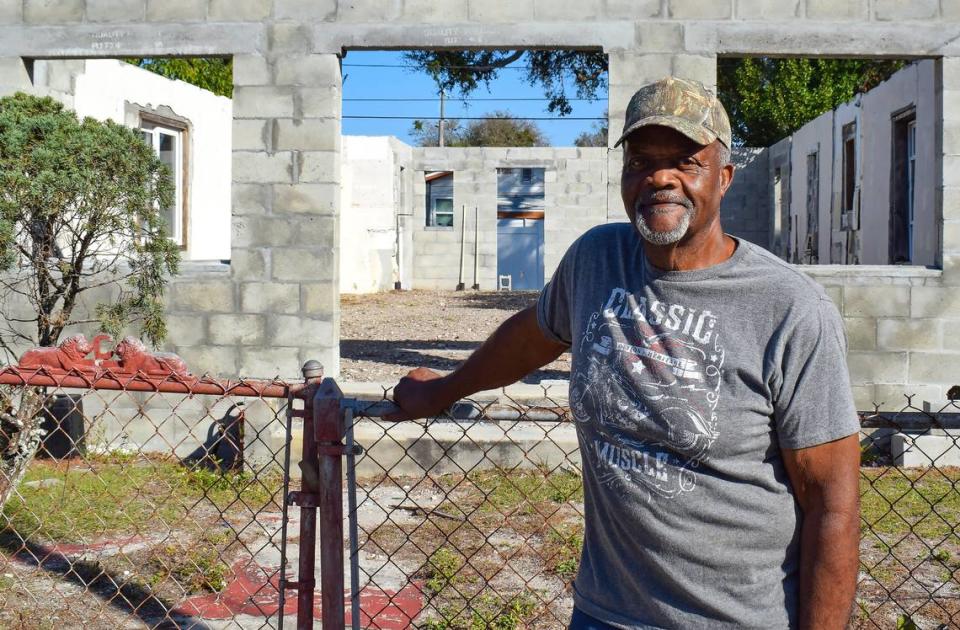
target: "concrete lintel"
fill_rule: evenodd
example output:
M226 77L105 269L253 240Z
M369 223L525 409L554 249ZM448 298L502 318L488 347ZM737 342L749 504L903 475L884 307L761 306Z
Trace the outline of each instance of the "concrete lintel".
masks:
M771 54L807 57L821 55L829 55L871 58L886 57L917 57L958 54L960 50L960 24L943 22L931 23L904 22L895 24L887 22L874 25L850 24L841 29L831 22L802 22L794 20L787 22L692 22L685 25L685 43L688 50L714 52L721 54Z
M632 21L582 23L578 22L544 24L540 29L529 23L520 29L517 24L471 24L446 26L436 25L408 25L362 24L333 28L328 24L316 24L313 32L314 52L338 52L344 49L403 49L418 48L459 49L479 47L524 48L547 48L552 47L615 50L635 48L635 29Z
M147 24L76 24L68 28L61 26L0 26L0 56L96 58L100 57L153 56L166 54L182 56L224 55L239 53L254 53L263 48L264 30L261 24L192 23L188 25L151 23Z

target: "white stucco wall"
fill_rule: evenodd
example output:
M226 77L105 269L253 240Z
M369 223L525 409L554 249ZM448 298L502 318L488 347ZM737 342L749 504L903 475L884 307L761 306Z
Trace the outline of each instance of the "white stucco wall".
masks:
M395 212L401 196L400 168L390 138L385 136L343 136L341 164L342 184L340 235L341 239L340 278L340 290L344 293L366 293L392 289L397 273L394 254L396 246L396 223Z
M889 222L891 198L892 115L909 107L915 107L917 130L913 254L912 265L935 265L939 243L936 191L939 171L936 156L936 140L935 65L933 60L923 60L900 71L862 97L863 188L861 219L863 255L863 264L888 264L889 244Z
M171 80L118 60L87 60L85 70L77 76L73 98L73 108L80 117L88 116L100 120L109 119L121 124L130 124L127 118L127 103L151 110L167 107L180 117L189 121L189 178L187 250L183 254L184 260L224 260L230 258L232 131L232 101L181 81Z
M791 201L790 206L791 220L796 217L797 232L801 262L807 262L803 255L806 250L807 228L806 186L807 170L807 155L818 151L819 188L818 203L818 220L819 230L817 248L820 264L829 263L830 231L830 213L833 148L832 143L833 111L825 113L806 124L794 134L791 150Z

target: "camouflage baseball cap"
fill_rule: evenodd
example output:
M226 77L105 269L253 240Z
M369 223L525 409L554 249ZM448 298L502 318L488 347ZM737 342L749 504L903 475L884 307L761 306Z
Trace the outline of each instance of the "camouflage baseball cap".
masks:
M614 146L618 146L633 132L641 127L654 125L671 127L702 146L718 140L727 147L731 148L731 129L726 111L716 96L702 84L696 81L672 77L668 77L642 87L632 97L627 107L623 132Z

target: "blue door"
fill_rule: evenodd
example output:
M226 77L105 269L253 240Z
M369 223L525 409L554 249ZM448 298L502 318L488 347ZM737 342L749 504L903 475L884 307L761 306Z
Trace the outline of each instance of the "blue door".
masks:
M543 246L544 236L542 219L513 219L503 218L498 220L498 249L497 270L498 276L511 275L512 290L540 290L544 284L543 257Z

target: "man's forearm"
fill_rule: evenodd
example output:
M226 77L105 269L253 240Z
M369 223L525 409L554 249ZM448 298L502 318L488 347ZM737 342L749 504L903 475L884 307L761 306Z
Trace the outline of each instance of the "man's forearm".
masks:
M804 515L801 534L800 565L800 597L799 606L801 630L845 628L850 616L855 595L858 569L858 547L859 543L858 512L834 512L820 511Z
M445 388L454 401L479 391L506 386L515 382L532 371L556 359L567 348L545 338L539 328L535 308L528 308L508 318L497 329L471 356L453 372L444 378Z

